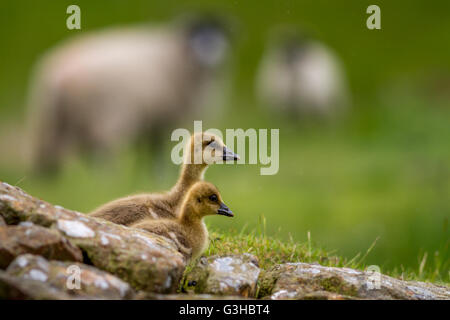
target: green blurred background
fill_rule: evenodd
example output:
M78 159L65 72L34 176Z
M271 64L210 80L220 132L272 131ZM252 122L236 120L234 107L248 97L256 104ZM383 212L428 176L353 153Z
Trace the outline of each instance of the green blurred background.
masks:
M164 22L183 12L207 9L230 15L237 22L231 62L231 88L225 111L213 120L204 121L203 128L280 128L280 170L276 176L260 176L260 165L214 166L207 171L206 179L216 184L222 192L223 198L236 214L234 219L209 218L209 225L225 230L258 227L262 215L267 221L267 233L285 239L290 236L299 241L305 241L308 230L316 243L349 258L366 251L378 236L378 243L365 261L369 264L378 264L383 270L406 267L416 269L427 251L426 268L437 269L448 282L450 194L450 1L376 1L381 9L382 30L368 30L365 24L368 16L365 12L371 1L220 1L213 5L208 1L161 1L151 0L129 1L76 1L82 11L82 31L66 30L66 8L75 1L15 1L5 0L0 3L0 153L0 180L20 186L28 192L50 202L83 212L87 212L113 198L140 191L167 190L176 180L179 168L170 162L169 141L167 147L167 165L162 176L153 171L151 154L139 152L140 148L132 148L117 159L101 166L89 165L79 159L68 161L60 175L53 177L35 177L26 171L18 150L25 118L25 104L30 71L41 54L60 41L79 33L97 30L103 27L146 22ZM340 121L329 124L305 122L301 124L268 114L257 102L254 96L254 78L265 43L272 27L287 23L299 26L309 31L335 51L344 64L349 80L353 103L352 109Z

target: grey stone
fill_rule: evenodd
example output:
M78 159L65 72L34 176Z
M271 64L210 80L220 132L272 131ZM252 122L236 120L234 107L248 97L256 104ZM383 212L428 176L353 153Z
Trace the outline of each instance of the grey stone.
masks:
M163 293L175 293L185 267L186 262L173 241L158 235L135 229L115 224L56 206L35 198L27 194L20 189L0 181L0 214L8 224L17 224L21 222L28 221L41 226L55 230L68 239L71 244L82 250L89 263L100 269L113 274L130 283L135 289Z
M13 259L22 254L28 253L40 255L48 259L67 261L75 261L82 262L83 258L81 250L72 244L57 231L32 224L27 225L8 226L0 226L0 268L5 269Z
M286 263L274 267L260 276L260 296L269 299L380 299L397 299L418 300L441 299L450 299L450 289L446 287L422 282L403 281L375 272L360 271L348 268L325 267L320 265L303 263Z
M4 271L0 270L0 300L67 300L72 299L71 296L38 280L26 279L17 278L8 274Z
M134 293L129 284L108 273L87 265L79 263L64 262L52 260L48 261L40 256L26 254L18 257L12 262L6 271L7 274L21 280L31 280L38 281L59 292L62 292L66 298L84 298L107 299L128 299L132 297ZM32 292L30 297L34 297Z
M257 282L260 271L256 257L249 254L244 254L240 255L220 256L201 257L198 262L189 273L185 276L183 288L188 292L192 292L205 294L226 295L237 295L245 297L254 297L256 292Z

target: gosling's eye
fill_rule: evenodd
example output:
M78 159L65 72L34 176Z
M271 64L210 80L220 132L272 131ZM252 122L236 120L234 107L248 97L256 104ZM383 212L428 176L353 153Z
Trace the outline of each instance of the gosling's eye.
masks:
M209 196L209 198L211 201L216 202L218 201L217 195L213 194L214 195Z

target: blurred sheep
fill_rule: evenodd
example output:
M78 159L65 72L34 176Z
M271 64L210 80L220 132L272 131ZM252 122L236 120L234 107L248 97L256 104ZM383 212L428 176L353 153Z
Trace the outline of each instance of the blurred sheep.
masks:
M260 64L256 82L256 93L261 102L275 109L291 116L298 117L309 115L328 117L336 114L338 110L348 105L349 101L347 90L347 85L344 72L339 60L327 47L318 41L296 35L279 39L275 42L271 41L264 54Z
M210 85L217 77L216 72L223 63L227 55L228 39L225 27L216 19L195 19L158 27L142 26L110 29L88 35L82 35L47 53L37 67L32 83L30 98L30 147L32 164L35 170L56 169L69 152L84 150L90 153L110 154L138 138L150 138L154 144L162 139L161 135L174 129L180 120L187 121L193 120L195 107L207 98Z

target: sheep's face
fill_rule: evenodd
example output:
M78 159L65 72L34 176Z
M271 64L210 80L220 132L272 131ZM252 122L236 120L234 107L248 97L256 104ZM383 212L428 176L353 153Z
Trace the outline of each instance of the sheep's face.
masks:
M208 215L215 215L217 214L232 217L234 216L232 212L223 202L220 194L218 190L215 186L210 183L206 182L199 182L194 185L188 195L188 200L195 209L192 213L198 217L196 218L201 218Z
M223 30L217 26L209 25L201 26L192 31L189 40L189 44L193 52L194 58L202 65L206 67L213 68L218 66L223 63L227 54L229 43L228 45L228 40Z

